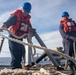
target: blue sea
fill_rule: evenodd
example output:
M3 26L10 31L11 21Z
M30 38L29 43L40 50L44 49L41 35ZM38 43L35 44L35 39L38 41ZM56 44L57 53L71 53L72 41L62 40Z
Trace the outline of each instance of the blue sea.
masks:
M0 65L10 65L11 59L10 57L0 57Z
M11 61L11 57L0 57L0 66L6 65L4 66L10 66ZM39 65L40 64L51 64L53 62L49 61L40 61Z
M0 66L10 66L11 61L11 57L0 57ZM41 61L37 64L42 65L52 64L52 62L48 60L46 61ZM63 63L65 60L62 60Z
M0 57L0 65L10 65L11 61L11 58L9 57ZM49 64L52 62L50 61L51 62L44 61L44 63L42 61L38 64Z

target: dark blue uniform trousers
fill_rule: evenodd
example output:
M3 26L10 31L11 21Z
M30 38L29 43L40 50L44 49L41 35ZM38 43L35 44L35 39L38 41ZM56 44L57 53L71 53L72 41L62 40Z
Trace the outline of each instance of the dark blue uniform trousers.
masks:
M71 40L63 39L63 43L64 49L65 54L70 55L68 56L74 57L74 50L73 41ZM68 64L71 66L74 66L74 63L73 62L69 60ZM76 49L76 45L75 43L75 47Z
M22 58L22 57L25 53L25 49L23 45L9 40L9 47L11 55L11 59L12 57L11 61L11 65L12 69L18 68L22 68L21 64Z

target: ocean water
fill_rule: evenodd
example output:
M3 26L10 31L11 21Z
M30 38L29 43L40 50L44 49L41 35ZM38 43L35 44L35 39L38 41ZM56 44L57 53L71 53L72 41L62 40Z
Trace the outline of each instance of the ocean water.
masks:
M0 57L0 66L7 65L5 66L10 66L11 61L11 57ZM44 64L42 65L47 64L52 64L52 62L50 61L39 61L41 62L37 64L42 64L40 65Z
M0 57L0 66L6 65L4 66L10 66L11 61L11 57ZM41 61L37 64L42 65L52 64L52 62L48 60L46 61ZM63 63L64 63L65 60L60 61ZM22 61L22 63L23 63L23 62Z
M10 57L0 57L0 65L10 65L11 59Z
M0 57L0 66L6 65L4 66L10 66L11 61L11 57ZM24 62L23 60L22 63Z

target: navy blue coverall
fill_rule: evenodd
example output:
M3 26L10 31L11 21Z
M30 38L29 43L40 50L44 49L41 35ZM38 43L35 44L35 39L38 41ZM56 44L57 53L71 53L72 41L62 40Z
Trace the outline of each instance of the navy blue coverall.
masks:
M69 36L73 36L73 37L76 37L76 32L72 31L72 32L67 32L66 34L63 30L64 29L64 25L63 24L62 25L59 25L59 31L63 39L63 47L64 47L64 52L65 52L65 54L69 55L69 56L74 57L74 47L73 47L73 43L74 41L70 39L67 38ZM73 62L69 60L68 65L70 65L70 66L74 66L75 64ZM75 44L75 48L76 48L76 44ZM76 43L76 42L75 43Z
M24 55L25 55L24 52L25 54L25 49L23 45L9 40L8 43L9 43L9 47L12 59L11 60L11 65L12 69L18 68L22 68L21 63L23 54ZM3 23L7 25L7 29L8 28L12 25L15 25L17 20L17 16L15 15L14 15L10 17L9 18L6 22ZM14 38L10 33L9 36L10 37ZM22 41L24 39L17 39Z

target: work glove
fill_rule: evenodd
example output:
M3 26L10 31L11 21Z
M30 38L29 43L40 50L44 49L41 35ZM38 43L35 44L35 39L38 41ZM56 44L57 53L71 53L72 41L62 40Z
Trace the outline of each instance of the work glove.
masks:
M3 24L0 28L0 32L3 32L3 29L7 28L7 25Z
M0 32L3 32L3 30L4 29L0 28Z

